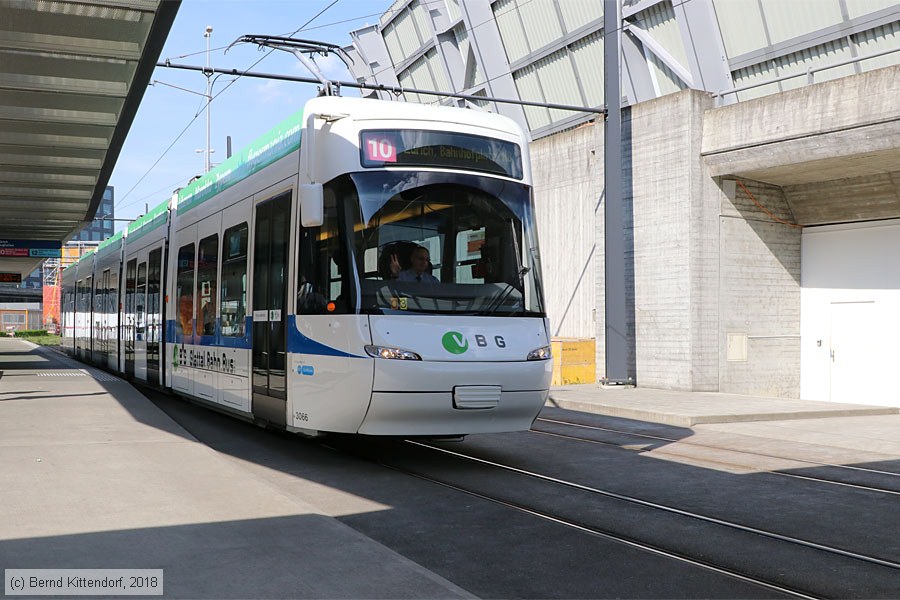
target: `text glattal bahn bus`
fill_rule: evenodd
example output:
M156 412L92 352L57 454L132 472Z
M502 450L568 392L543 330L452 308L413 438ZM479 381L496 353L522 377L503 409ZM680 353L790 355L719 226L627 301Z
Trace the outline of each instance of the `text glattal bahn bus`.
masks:
M461 109L323 96L308 102L303 110L136 221L63 272L63 347L75 357L242 417L295 432L341 432L373 435L446 436L528 429L547 398L552 369L525 136L515 122L501 116Z

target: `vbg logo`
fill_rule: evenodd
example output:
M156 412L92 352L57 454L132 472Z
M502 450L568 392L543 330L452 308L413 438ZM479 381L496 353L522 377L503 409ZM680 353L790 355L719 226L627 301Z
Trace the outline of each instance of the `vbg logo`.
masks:
M442 338L442 345L447 351L453 354L461 354L467 351L469 346L466 337L461 333L453 331L448 331Z
M469 344L466 336L459 332L451 331L444 334L442 341L443 347L449 352L453 354L462 354L468 350ZM481 334L475 334L474 336L477 347L487 347L488 343L487 338ZM495 335L493 340L497 348L505 348L506 344L504 338L499 335Z

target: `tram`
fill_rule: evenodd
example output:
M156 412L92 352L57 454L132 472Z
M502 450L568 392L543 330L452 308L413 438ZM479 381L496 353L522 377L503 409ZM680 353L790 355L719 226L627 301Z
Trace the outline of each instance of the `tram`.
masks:
M452 436L528 429L547 399L552 368L526 138L516 123L502 116L463 109L329 96L310 100L302 110L146 214L63 271L63 348L73 357L257 423L306 434L336 432L386 436Z

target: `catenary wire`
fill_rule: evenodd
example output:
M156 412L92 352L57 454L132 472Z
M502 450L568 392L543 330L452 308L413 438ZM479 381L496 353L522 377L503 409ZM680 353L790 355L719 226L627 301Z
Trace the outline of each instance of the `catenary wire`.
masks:
M134 190L154 169L188 130L202 113L206 110L211 103L234 84L241 77L239 76L233 79L221 90L209 99L209 101L204 108L197 112L194 116L151 166L128 191L121 199L124 201ZM333 0L326 6L289 35L294 35L309 25L328 10L338 3L341 0ZM247 70L251 70L276 50L271 49L253 63ZM119 205L120 210L133 204L121 202Z
M206 108L208 104L201 109L157 160L139 180L121 199L125 200L133 191L156 166L180 139ZM496 20L498 16L502 16L533 2L535 0L524 0L513 4L504 11L493 13L491 17L462 31L466 33L472 33L478 28ZM340 0L334 0L310 19L303 25L289 34L291 36L306 28L316 19L335 5ZM374 13L315 27L310 29L316 29L378 15ZM232 86L242 75L238 75L221 90L210 99L210 103ZM496 80L511 75L507 73L503 73L479 83L479 87L487 85ZM244 71L249 71L272 53L275 49L271 49ZM394 64L386 66L366 78L374 78L388 70L394 68ZM444 0L431 0L419 3L425 6L438 3L442 4ZM133 203L122 203L119 208L129 207ZM683 0L680 5L686 4L694 0ZM190 56L202 53L198 52L181 56ZM643 19L637 19L635 23L640 23ZM623 32L624 24L618 30ZM449 96L441 96L445 99ZM431 104L441 101L437 100Z

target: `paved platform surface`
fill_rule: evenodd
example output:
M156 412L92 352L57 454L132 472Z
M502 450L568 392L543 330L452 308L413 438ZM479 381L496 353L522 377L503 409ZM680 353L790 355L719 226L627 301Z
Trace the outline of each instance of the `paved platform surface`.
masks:
M473 597L462 589L314 508L301 498L288 495L198 441L123 380L22 340L0 339L0 569L164 569L165 598L458 598Z
M709 392L688 392L628 387L607 388L597 384L553 386L550 393L549 406L605 415L685 427L703 424L757 422L859 416L874 416L899 414L899 407L878 406L750 396Z

